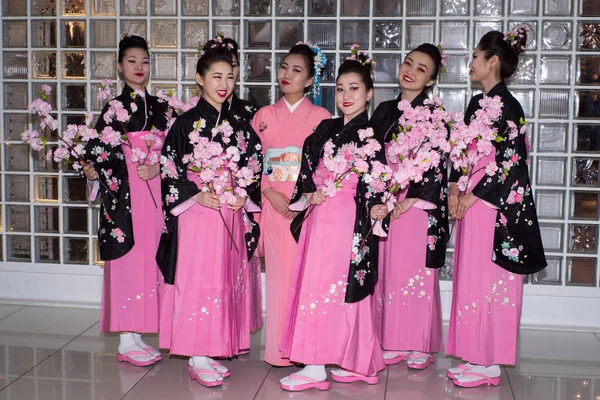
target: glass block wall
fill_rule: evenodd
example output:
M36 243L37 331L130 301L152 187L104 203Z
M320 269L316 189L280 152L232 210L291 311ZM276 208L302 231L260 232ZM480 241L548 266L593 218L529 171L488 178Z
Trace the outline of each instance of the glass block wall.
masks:
M330 62L324 77L323 105L335 114L333 82L335 69L354 42L373 52L378 64L374 105L398 95L396 79L399 62L408 51L423 42L442 43L452 57L436 91L454 111L463 110L474 92L468 85L467 72L471 50L483 34L492 29L506 30L526 23L531 29L527 50L510 87L525 109L531 128L531 173L550 267L530 278L530 284L598 286L598 246L600 187L600 2L596 0L157 0L3 0L2 5L2 116L1 191L1 260L10 263L71 266L93 269L98 262L96 237L98 206L87 202L86 183L67 168L45 160L41 154L32 154L19 140L19 134L34 122L25 113L26 104L37 96L42 83L53 87L51 100L63 125L83 122L83 111L99 112L102 106L95 97L103 78L117 80L116 51L119 37L126 32L147 37L152 46L151 91L174 88L185 100L197 95L194 80L197 46L220 30L240 41L242 71L238 90L243 96L265 106L280 97L274 81L280 58L299 40L310 40L321 45ZM451 279L452 248L448 251L448 265L443 272L444 279Z

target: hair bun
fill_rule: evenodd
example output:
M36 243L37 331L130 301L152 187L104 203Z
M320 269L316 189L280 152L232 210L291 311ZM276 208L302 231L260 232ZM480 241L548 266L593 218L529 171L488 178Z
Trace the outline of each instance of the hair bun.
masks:
M525 25L515 31L511 30L507 31L504 36L504 40L506 41L513 51L517 56L524 51L525 51L527 39L527 33L529 30L529 26Z
M353 44L351 47L351 52L350 56L346 57L346 60L352 60L357 61L369 70L372 75L374 73L374 69L377 63L367 52L359 49L359 44Z

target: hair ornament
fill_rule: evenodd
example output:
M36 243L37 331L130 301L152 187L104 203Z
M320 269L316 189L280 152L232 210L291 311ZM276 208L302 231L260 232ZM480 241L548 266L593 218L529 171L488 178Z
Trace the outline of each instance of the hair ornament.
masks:
M318 96L320 92L322 76L322 72L324 68L327 64L327 59L322 51L319 46L309 41L304 42L300 41L295 44L298 45L303 44L308 46L312 51L314 55L314 69L315 71L313 77L313 87L310 93L314 96Z
M346 57L346 60L353 60L357 61L371 70L371 74L374 75L374 69L377 63L373 58L371 58L367 51L359 50L359 44L353 44L350 49L350 56Z

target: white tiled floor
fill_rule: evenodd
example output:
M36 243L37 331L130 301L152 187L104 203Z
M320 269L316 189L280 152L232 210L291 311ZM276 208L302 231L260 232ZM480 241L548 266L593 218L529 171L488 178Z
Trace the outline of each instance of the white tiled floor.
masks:
M208 389L188 379L186 359L167 357L153 367L140 368L117 362L115 356L118 339L115 335L101 335L98 328L99 310L4 305L0 305L0 400L126 400L167 399L171 400L228 399L236 400L253 399L267 400L280 399L364 399L435 400L458 399L489 400L600 400L600 334L576 332L559 332L522 329L520 335L518 364L513 368L504 368L501 386L466 389L455 387L444 375L446 369L459 361L440 354L434 365L423 371L413 372L402 363L381 371L379 385L332 383L330 391L324 392L313 390L300 393L282 392L278 383L280 378L294 371L296 367L274 368L261 361L263 332L253 335L253 346L250 354L224 363L233 371L222 388ZM147 342L157 345L156 337L150 337Z

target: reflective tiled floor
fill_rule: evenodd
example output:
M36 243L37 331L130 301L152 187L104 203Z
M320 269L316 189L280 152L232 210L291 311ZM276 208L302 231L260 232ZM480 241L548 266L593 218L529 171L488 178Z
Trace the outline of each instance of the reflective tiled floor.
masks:
M434 400L457 399L490 400L600 400L600 334L575 332L557 332L522 329L521 334L517 367L503 369L502 384L498 387L463 389L456 387L444 377L445 370L459 361L439 354L435 364L423 371L413 372L402 363L381 372L379 385L371 386L362 383L348 384L333 383L327 392L312 390L300 393L283 392L278 385L279 379L297 368L273 368L261 361L263 335L259 333L253 336L252 352L235 360L223 362L233 371L222 388L207 389L189 380L186 369L188 360L168 357L153 367L140 368L118 363L115 354L118 340L116 336L100 334L98 328L99 310L5 305L0 305L0 400L60 400L167 399L171 400L226 399L238 400L249 399L365 399ZM147 340L156 346L156 337Z

